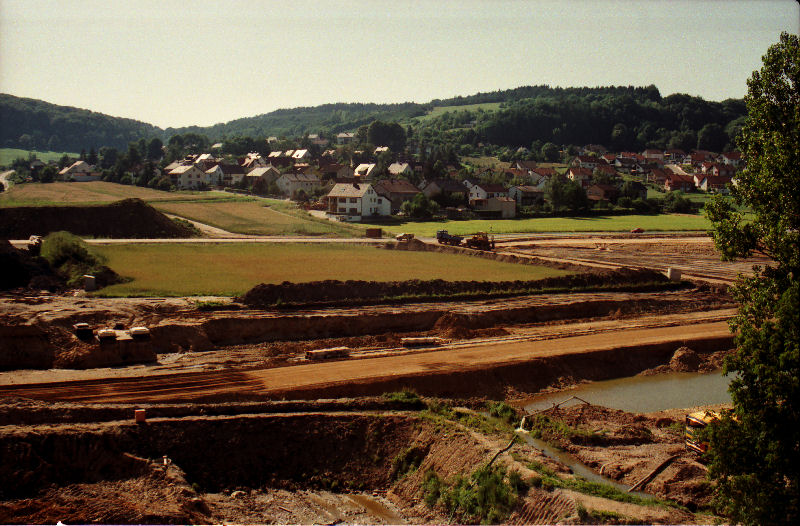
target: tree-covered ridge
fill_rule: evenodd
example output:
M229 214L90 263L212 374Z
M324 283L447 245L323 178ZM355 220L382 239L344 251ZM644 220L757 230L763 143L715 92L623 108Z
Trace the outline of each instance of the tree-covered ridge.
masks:
M508 90L433 100L426 104L406 102L397 104L339 103L280 110L206 127L197 126L162 129L145 123L8 95L0 95L0 142L3 146L32 149L71 151L107 146L123 149L131 142L156 136L166 143L172 135L189 133L206 136L211 142L248 138L258 143L271 136L293 138L316 133L332 139L337 132L352 131L376 121L400 124L414 129L414 139L408 142L412 148L438 146L464 147L472 151L481 144L512 148L525 147L539 152L544 144L569 145L601 144L616 151L638 151L647 147L691 149L696 148L718 151L731 149L745 114L744 101L737 99L715 102L683 94L662 97L655 86L639 87L553 88L546 86L527 86ZM437 106L453 109L424 121L414 118L424 115ZM497 112L467 107L485 103L501 103Z
M14 147L54 151L78 151L82 149L106 146L124 149L131 141L163 135L163 130L152 125L131 119L116 117L79 108L57 105L34 99L18 97L6 94L0 94L0 143L5 147Z
M208 127L195 126L179 128L167 128L167 134L201 133L215 140L230 137L266 137L270 136L283 137L301 137L306 134L313 133L333 134L344 131L352 131L363 125L367 125L374 121L406 121L416 116L422 115L426 112L427 106L414 103L388 104L358 103L336 103L310 107L302 107L290 109L280 109L266 114L238 119L225 123L221 123Z
M615 151L638 151L650 147L665 149L675 148L688 151L695 148L717 151L731 150L746 113L744 102L738 98L715 102L683 94L675 94L662 98L655 87L639 88L624 87L560 89L541 86L513 90L509 92L481 94L437 102L446 105L453 101L468 104L495 102L502 95L509 97L498 111L452 111L427 122L429 128L450 132L450 142L475 145L481 143L512 147L524 147L539 150L544 143L567 145L601 144ZM530 94L535 95L527 98L512 98Z

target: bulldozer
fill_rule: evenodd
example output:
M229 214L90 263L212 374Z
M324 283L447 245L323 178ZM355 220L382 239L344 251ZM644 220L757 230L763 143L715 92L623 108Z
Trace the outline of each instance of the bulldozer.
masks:
M494 236L490 238L486 232L478 232L469 238L465 240L465 246L472 249L489 251L490 250L494 250L495 246Z

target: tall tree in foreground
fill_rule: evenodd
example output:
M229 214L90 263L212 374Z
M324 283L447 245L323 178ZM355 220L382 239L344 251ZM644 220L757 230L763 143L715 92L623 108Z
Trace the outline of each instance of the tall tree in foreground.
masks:
M741 277L732 291L740 305L738 314L731 323L732 330L737 331L735 353L726 361L725 371L735 375L730 388L734 411L710 429L709 474L716 482L715 502L719 510L735 522L747 524L796 524L800 519L800 476L800 292L797 287L800 276L800 63L800 46L797 36L784 33L763 58L763 67L749 78L746 101L748 116L739 142L748 163L732 192L736 203L753 210L749 222L728 202L718 199L706 207L712 224L714 240L724 259L736 259L757 252L769 256L773 262L764 268L757 268L753 277Z

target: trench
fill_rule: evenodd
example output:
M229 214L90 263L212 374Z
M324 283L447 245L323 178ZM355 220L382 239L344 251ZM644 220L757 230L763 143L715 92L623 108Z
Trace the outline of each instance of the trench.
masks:
M539 439L532 437L529 432L520 427L516 431L517 435L521 437L525 442L540 451L546 456L568 467L574 475L589 481L603 484L611 486L620 491L643 498L651 499L655 497L650 494L638 491L628 492L629 487L614 480L599 474L592 470L566 451L561 450Z
M306 413L273 415L256 414L227 416L150 419L142 425L130 421L34 428L32 431L7 433L0 436L0 479L17 481L16 485L0 488L0 498L29 498L48 486L126 479L137 476L142 472L142 462L132 459L167 459L185 473L187 482L211 493L237 488L301 490L357 491L387 489L392 482L392 460L425 429L425 425L409 414L376 412L355 414Z

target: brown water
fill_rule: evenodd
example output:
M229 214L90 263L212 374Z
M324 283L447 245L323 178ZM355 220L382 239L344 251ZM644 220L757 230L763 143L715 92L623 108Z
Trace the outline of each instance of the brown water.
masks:
M727 389L732 377L722 375L720 371L709 373L673 373L650 376L639 376L587 383L568 390L536 396L524 404L524 408L529 412L546 409L573 396L578 397L592 404L631 412L644 413L679 408L686 408L704 405L730 403L731 399Z

